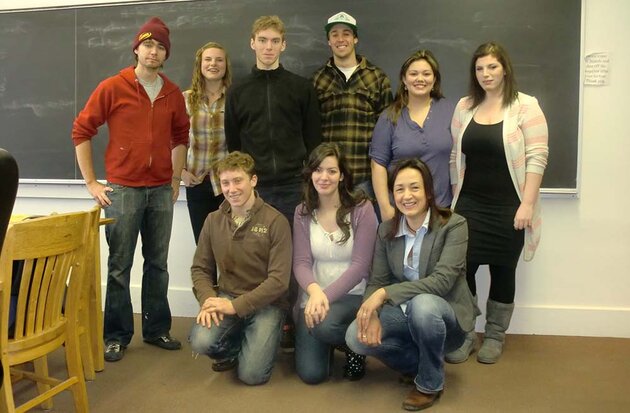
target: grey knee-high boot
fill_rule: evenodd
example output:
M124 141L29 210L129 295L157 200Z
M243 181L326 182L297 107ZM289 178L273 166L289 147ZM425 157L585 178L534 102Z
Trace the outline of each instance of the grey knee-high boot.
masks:
M492 364L497 362L501 356L503 350L503 346L505 338L505 333L509 326L514 308L514 303L508 304L498 302L488 299L486 309L486 318L485 333L483 343L477 355L477 360L481 363L488 364Z
M466 337L463 344L457 349L445 355L445 362L453 364L457 364L465 362L468 358L474 351L478 341L477 334L473 325L473 330L467 333ZM477 304L477 296L476 295L472 298L476 307Z

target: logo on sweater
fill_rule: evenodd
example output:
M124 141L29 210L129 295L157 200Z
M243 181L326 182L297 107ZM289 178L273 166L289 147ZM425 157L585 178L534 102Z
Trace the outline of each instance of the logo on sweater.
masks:
M255 234L260 236L264 235L268 233L268 228L266 225L262 224L256 224L252 226L250 231Z
M138 41L141 42L147 39L151 38L152 34L151 32L143 32L145 33L141 33L138 37Z

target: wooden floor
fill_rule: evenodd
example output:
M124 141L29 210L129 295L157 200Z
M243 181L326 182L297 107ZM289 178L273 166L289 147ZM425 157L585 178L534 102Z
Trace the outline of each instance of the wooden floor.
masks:
M280 354L271 381L263 386L249 387L238 382L233 372L217 373L210 371L210 360L205 357L194 359L187 343L181 351L168 352L142 343L141 338L135 337L123 360L116 363L106 363L106 370L98 374L95 381L88 383L88 392L91 411L95 413L162 412L207 412L211 413L248 412L256 413L385 412L403 411L400 404L411 387L399 383L397 374L373 359L368 359L368 374L359 383L342 380L343 353L336 354L334 375L329 382L315 386L304 385L294 373L292 355ZM473 357L461 365L447 365L446 387L443 396L428 412L588 412L593 413L630 412L630 339L508 335L504 357L495 365L481 365ZM173 323L173 336L185 340L193 319L176 318ZM65 393L55 399L54 412L73 412L71 398ZM51 361L51 370L62 370L63 356L57 354ZM18 400L31 391L21 384L16 391ZM136 331L142 331L137 323Z

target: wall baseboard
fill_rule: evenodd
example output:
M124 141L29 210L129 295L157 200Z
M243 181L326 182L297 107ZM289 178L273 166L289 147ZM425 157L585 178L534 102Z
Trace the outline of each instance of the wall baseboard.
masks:
M533 306L525 305L519 306L517 302L508 333L517 334L606 337L630 338L630 308L616 307L591 307L569 306ZM481 315L477 320L476 331L484 332L485 316Z
M517 303L508 333L515 334L604 337L630 338L630 308L616 307L543 306L518 305ZM190 288L169 288L169 299L172 315L176 317L194 317L198 314L199 306ZM134 312L141 313L140 296L140 286L132 286L131 290ZM481 315L477 318L476 331L484 332L485 316ZM479 307L485 312L485 303L481 302ZM105 285L102 285L104 303Z

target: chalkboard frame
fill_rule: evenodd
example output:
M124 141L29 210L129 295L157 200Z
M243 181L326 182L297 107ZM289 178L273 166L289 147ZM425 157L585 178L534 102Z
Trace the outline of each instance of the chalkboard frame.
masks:
M186 4L206 7L226 5L221 1L186 0L182 1L162 1L119 3L61 7L35 11L31 10L12 11L26 14L41 13L68 12L73 15L75 23L74 32L76 70L83 63L77 56L81 50L81 16L105 15L113 11L136 15L135 24L126 30L127 44L117 49L120 56L106 71L110 75L133 62L131 51L131 38L141 23L152 15L160 15L159 11ZM299 53L310 47L310 51L318 56L317 64L322 64L329 55L322 24L328 16L338 10L339 6L324 5L316 17L322 21L321 28L315 20L303 30L304 21L299 21L300 14L284 14L281 8L274 8L272 2L257 2L263 3L260 14L279 14L287 25L287 50L280 58L286 68L308 77L315 67L299 61ZM574 143L574 166L570 170L572 182L568 185L545 187L544 180L542 193L578 195L579 186L580 158L582 133L583 89L582 62L584 38L584 0L563 0L579 8L579 39L575 39L577 49L577 61L573 62L572 70L577 71L577 97L576 101L577 107L575 130ZM406 46L397 54L399 61L392 63L379 58L378 47L382 47L375 19L383 17L352 11L360 7L349 1L344 8L358 19L359 31L358 53L366 50L365 55L377 65L384 68L392 80L392 84L396 88L399 63L414 49ZM165 73L172 79L189 79L192 68L192 57L196 48L207 40L219 40L210 35L205 39L183 46L180 38L182 28L174 20L165 19L170 28L173 46L172 57L166 62ZM230 47L228 42L228 50L238 50L231 55L236 78L243 76L253 64L253 53L248 49L250 20L244 22L238 36L228 40L242 43L240 47ZM75 71L72 119L76 115L97 83L107 76L100 75L83 82ZM81 175L73 159L75 179L47 179L28 177L21 179L20 183L43 183L82 184ZM94 140L96 164L105 145L106 126ZM519 74L519 55L515 47L506 44L514 62L519 82L527 86L527 79L522 83ZM244 8L251 7L252 0L240 0L236 7ZM175 65L171 64L178 51L186 57ZM559 154L551 148L550 168ZM188 86L189 80L176 81L184 91ZM461 77L467 77L467 59L461 70ZM455 101L459 98L446 87L447 96ZM469 41L468 54L472 53L477 43ZM409 1L398 1L390 4L407 6ZM430 44L432 39L425 38L426 47L436 51ZM483 7L488 1L479 1L480 13L484 12ZM71 158L75 156L68 136ZM525 86L523 92L535 95ZM545 102L540 101L546 114ZM445 77L444 84L448 85L449 79ZM415 2L427 4L430 0ZM385 30L386 37L393 34ZM107 36L103 36L104 42L108 41ZM312 7L308 12L312 18ZM550 141L554 132L550 130ZM515 4L522 0L514 0Z

